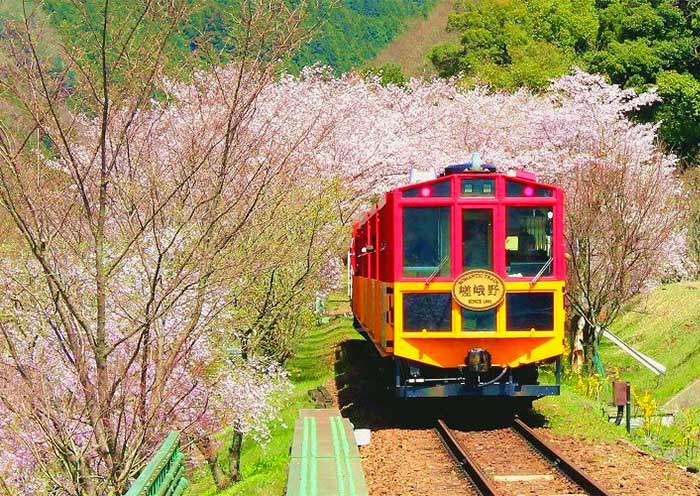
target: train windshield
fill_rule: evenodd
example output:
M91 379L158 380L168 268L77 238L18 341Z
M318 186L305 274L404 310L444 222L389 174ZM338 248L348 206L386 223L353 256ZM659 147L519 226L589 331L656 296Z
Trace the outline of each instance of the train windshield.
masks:
M508 207L507 212L506 239L505 243L506 255L506 271L509 276L518 276L551 275L552 271L552 226L553 212L551 207Z
M407 277L449 276L451 271L450 228L450 207L404 207L403 212L403 274Z

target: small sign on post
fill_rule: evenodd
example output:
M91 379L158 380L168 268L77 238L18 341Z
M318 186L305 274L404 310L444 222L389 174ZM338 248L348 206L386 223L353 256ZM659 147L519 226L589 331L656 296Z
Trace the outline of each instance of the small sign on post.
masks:
M618 407L622 406L623 407L627 405L628 399L627 395L628 389L628 383L621 381L613 381L613 405Z
M618 415L616 420L616 424L619 425L622 418L623 409L626 409L626 429L628 433L631 431L631 387L629 382L621 381L613 381L613 405L617 406L618 410Z

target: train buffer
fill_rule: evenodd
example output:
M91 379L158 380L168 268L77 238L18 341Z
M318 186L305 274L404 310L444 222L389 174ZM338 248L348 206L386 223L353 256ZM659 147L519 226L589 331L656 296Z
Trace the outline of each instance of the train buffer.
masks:
M367 496L368 492L352 427L349 420L343 418L337 408L328 409L301 409L299 417L296 422L290 462L286 496Z

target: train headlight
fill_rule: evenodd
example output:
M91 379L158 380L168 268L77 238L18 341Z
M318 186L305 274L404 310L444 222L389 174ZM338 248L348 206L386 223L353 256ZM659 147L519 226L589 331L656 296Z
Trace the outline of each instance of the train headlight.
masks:
M480 348L475 348L470 350L465 358L465 364L470 372L481 373L487 372L491 366L491 354L487 350Z

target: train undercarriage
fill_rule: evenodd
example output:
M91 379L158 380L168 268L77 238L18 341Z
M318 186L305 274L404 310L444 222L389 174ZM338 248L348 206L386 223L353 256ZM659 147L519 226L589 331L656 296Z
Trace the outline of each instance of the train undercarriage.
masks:
M561 357L555 360L555 384L539 384L538 379L538 368L535 364L513 368L507 367L490 367L486 370L476 371L467 366L451 369L445 369L412 362L398 357L393 357L394 373L394 394L400 398L423 398L446 397L506 397L521 398L525 401L530 401L549 395L558 395L560 391L561 375Z

